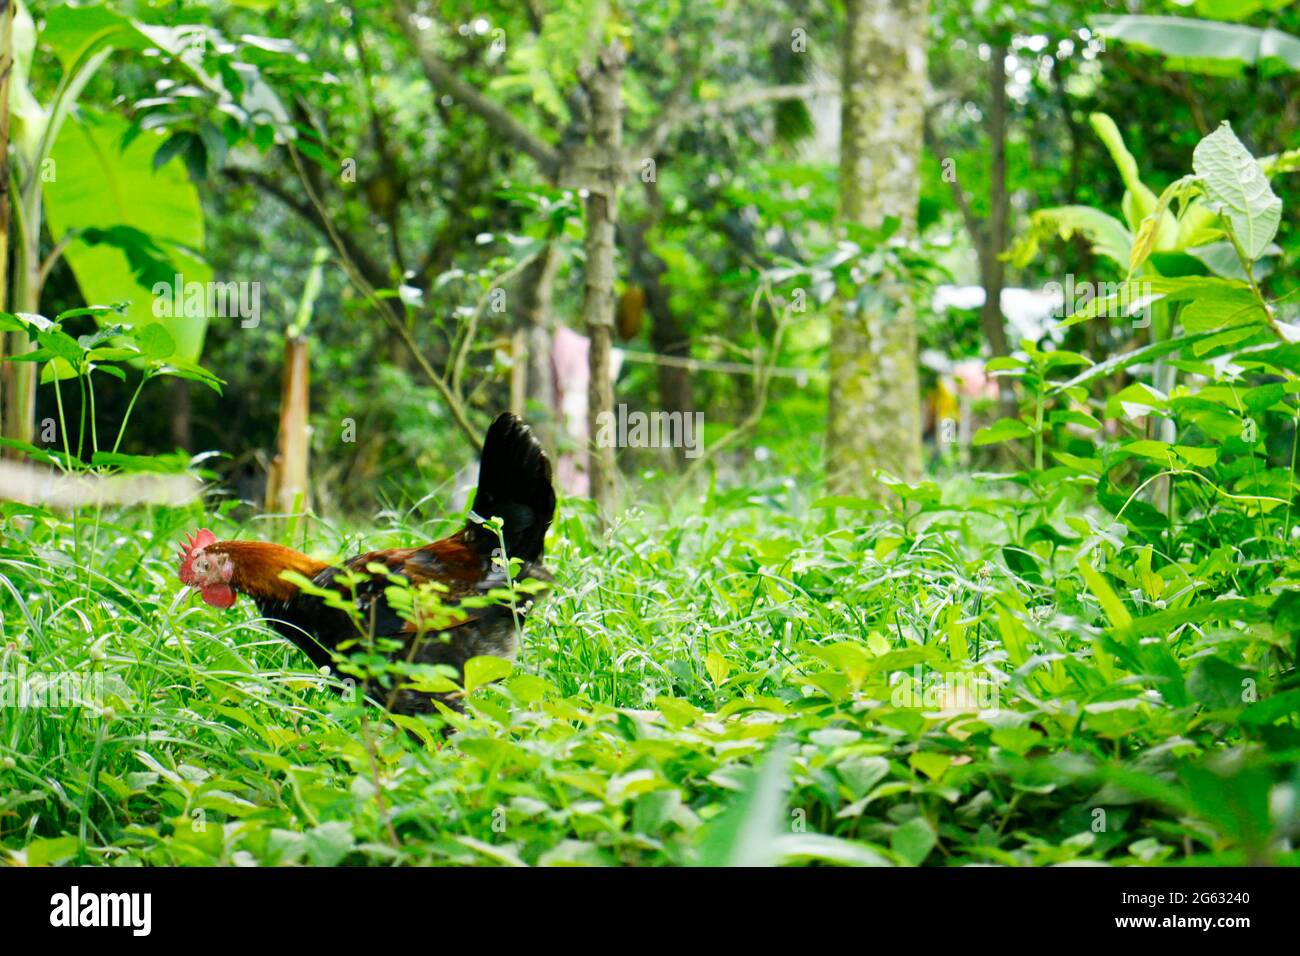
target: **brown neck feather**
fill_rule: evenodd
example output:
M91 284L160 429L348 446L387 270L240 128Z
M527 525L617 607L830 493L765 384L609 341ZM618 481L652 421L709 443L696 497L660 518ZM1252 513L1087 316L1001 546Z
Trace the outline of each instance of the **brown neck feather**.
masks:
M329 567L328 563L317 560L290 548L278 544L263 542L230 540L212 543L206 550L212 553L223 553L231 557L235 569L230 584L235 590L254 598L275 601L290 600L299 593L298 586L279 577L282 571L289 570L310 578Z

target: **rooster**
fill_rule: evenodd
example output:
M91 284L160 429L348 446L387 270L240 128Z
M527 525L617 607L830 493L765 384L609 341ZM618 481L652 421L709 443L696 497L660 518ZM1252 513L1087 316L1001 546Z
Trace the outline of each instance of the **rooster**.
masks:
M197 589L206 603L224 609L232 607L241 593L251 598L266 619L319 668L332 668L341 644L369 639L396 641L392 657L420 664L447 664L462 676L466 660L484 654L514 659L523 617L553 578L541 563L545 537L556 509L550 463L529 428L516 416L503 412L489 429L483 447L477 487L465 527L450 537L422 546L364 553L336 566L278 544L254 541L219 540L207 529L196 532L181 548L180 582ZM390 607L391 575L417 586L431 582L444 608L433 625L416 626L421 616ZM384 701L397 714L433 713L435 699L456 709L456 697L401 687ZM353 602L359 613L356 619L317 594L303 591L284 571L306 578L318 589L331 589ZM521 594L503 592L512 582L539 582ZM363 576L361 584L336 579L346 571Z

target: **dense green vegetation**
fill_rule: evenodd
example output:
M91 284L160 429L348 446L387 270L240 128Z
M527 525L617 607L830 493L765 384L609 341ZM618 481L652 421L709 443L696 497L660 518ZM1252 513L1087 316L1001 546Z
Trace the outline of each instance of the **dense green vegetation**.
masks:
M1294 713L1300 691L1275 676L1294 656L1294 603L1279 598L1300 571L1278 544L1285 514L1257 520L1220 506L1149 542L1065 484L1034 502L1006 496L985 481L901 488L908 514L884 517L853 503L819 502L783 483L705 494L671 508L639 508L600 541L583 509L567 505L552 547L561 587L530 628L521 661L503 682L477 688L453 738L419 744L378 714L341 703L282 641L244 610L232 619L177 597L170 548L197 515L164 511L145 519L37 520L30 545L4 549L0 585L25 626L5 652L33 670L105 674L105 709L4 709L6 842L29 861L197 863L283 862L652 863L821 860L853 863L1294 862L1277 796L1297 787ZM451 528L394 517L362 535L312 522L302 533L327 554L422 541ZM1218 534L1212 526L1257 525L1264 534ZM763 757L784 769L753 774Z
M70 480L204 478L202 499L128 506L0 499L0 860L22 864L420 864L1275 865L1300 863L1300 516L1294 511L1300 430L1300 300L1296 292L1300 14L1283 3L1195 3L1200 33L1175 39L1104 4L935 5L927 18L930 83L915 220L842 221L835 161L817 141L844 22L842 4L587 4L426 4L430 37L386 4L43 4L13 27L26 107L14 107L14 256L0 329L5 369L28 368L40 384L22 418L21 373L5 377L5 453ZM590 133L575 103L603 42L626 50L624 140L648 147L658 178L631 177L616 216L619 346L698 365L628 361L614 391L635 408L705 410L704 453L621 448L618 495L598 502L564 491L545 557L557 583L527 622L518 661L477 657L461 676L394 664L360 640L343 666L370 696L316 671L244 601L224 612L200 603L177 583L176 543L192 530L283 543L324 559L433 541L461 527L471 434L514 400L557 455L580 450L533 379L511 392L523 334L578 322L591 300L593 206L562 166ZM963 412L968 443L935 411L921 471L889 463L848 490L824 481L828 343L859 313L896 317L895 293L913 310L928 400L952 383L951 362L978 358L992 381ZM285 343L311 343L312 486L287 509L264 507L266 462L286 429ZM1069 288L1054 320L1024 335L998 309L933 308L936 286ZM154 285L185 278L259 282L262 317L159 315ZM464 693L465 714L393 716L374 703L401 683ZM1276 30L1278 56L1260 61L1222 42L1221 28ZM778 86L801 89L722 109L735 92ZM184 23L214 30L189 60ZM502 102L513 140L473 96ZM791 30L813 37L810 56L791 55Z

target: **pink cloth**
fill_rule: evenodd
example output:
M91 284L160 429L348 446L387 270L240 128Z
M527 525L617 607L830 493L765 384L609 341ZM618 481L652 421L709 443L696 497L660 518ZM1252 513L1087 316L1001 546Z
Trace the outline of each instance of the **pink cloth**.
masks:
M556 410L560 433L566 436L571 450L559 454L556 465L556 480L567 495L588 496L590 489L589 469L588 402L590 339L561 324L556 329L552 342L551 358L555 381ZM611 380L616 380L623 360L623 351L616 348L611 350L610 370Z
M587 422L590 339L562 325L556 329L552 344L552 359L557 407L558 431L569 439L571 445L581 452L564 451L557 457L556 480L567 495L588 496L590 485L587 471L589 456L587 452Z
M998 398L998 381L985 373L985 363L979 359L969 359L955 363L952 369L952 373L958 385L958 393L963 396L973 398Z

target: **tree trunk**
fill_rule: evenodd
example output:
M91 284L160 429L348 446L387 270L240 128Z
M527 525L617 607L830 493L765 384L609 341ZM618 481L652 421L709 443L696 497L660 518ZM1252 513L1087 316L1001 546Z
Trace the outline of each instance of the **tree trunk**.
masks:
M915 235L923 125L923 95L926 78L926 0L846 0L842 83L843 89L840 175L840 216L874 228L890 215L900 218L902 236ZM859 309L846 302L839 304L830 346L830 393L827 442L829 486L838 494L870 494L880 490L872 472L879 468L911 480L921 474L921 404L917 358L916 313L906 289L882 279L876 303Z
M584 78L591 105L591 135L593 146L604 157L604 169L588 188L586 200L586 266L583 319L590 340L588 426L590 445L589 470L591 495L600 514L607 517L615 504L616 470L613 442L599 440L603 431L608 436L614 412L613 386L610 369L614 313L615 235L619 181L623 178L622 147L622 100L621 89L625 56L621 45L614 41L598 53L595 65Z
M11 178L9 160L10 95L11 75L14 64L12 38L15 4L10 0L0 0L0 156L3 168L0 172L0 310L9 310L9 255L12 197L10 191ZM15 363L5 362L5 357L10 354L11 334L0 332L0 430L7 434L9 429L2 427L8 416L10 383ZM7 457L16 456L13 451L6 449Z
M267 476L266 509L287 515L306 511L309 505L308 455L309 451L309 356L308 341L305 337L286 335L278 443L278 450Z
M9 165L10 97L11 75L14 63L12 37L15 6L13 0L0 0L0 155L3 159L3 173L0 177L0 310L8 310L8 250L9 246L11 206ZM3 335L0 335L0 359L4 359Z
M33 182L34 196L13 246L16 255L11 267L13 293L11 311L39 313L39 248L38 241L41 216L40 184ZM0 362L0 381L3 385L3 434L7 438L30 444L35 436L35 409L38 363L32 362ZM15 355L32 350L33 346L24 332L8 333L9 342L5 355ZM25 457L21 451L5 448L5 457ZM33 171L32 176L38 176L40 171Z
M13 67L13 22L16 11L14 0L3 0L3 12L0 21L0 67L3 72L0 93L3 131L0 137L0 155L3 159L3 186L0 193L4 210L4 264L0 295L4 297L4 308L9 311L35 313L39 311L40 283L41 169L30 169L23 190L16 194L11 193L13 171L8 160L11 78ZM35 436L35 405L38 363L0 361L0 431L7 438L30 444ZM0 358L29 351L33 347L25 332L0 333ZM11 215L14 203L25 203L17 235L11 236L13 222ZM19 458L25 455L16 449L4 448L3 457ZM12 261L7 257L11 243L15 254Z

